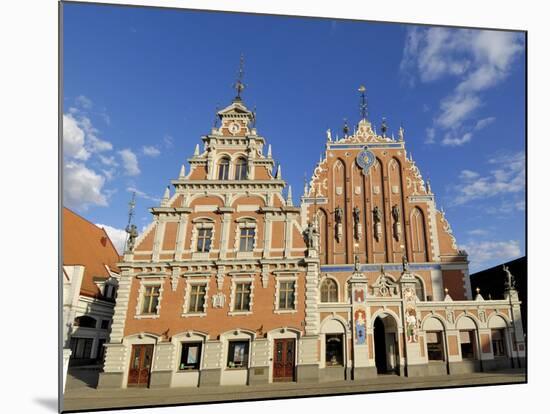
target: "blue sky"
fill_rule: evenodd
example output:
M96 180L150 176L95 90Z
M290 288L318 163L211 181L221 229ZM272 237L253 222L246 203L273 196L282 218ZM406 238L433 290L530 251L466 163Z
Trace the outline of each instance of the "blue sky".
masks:
M469 252L472 272L525 254L525 203L525 55L523 35L517 33L437 28L379 23L76 4L64 4L64 98L64 204L96 223L104 225L116 243L122 241L131 191L137 190L136 222L140 229L151 220L147 209L158 204L166 186L212 126L216 107L228 105L235 94L233 88L241 52L245 55L244 100L250 109L257 108L257 130L273 145L273 157L282 164L282 176L293 188L295 204L302 193L304 173L308 178L324 147L326 128L340 134L344 117L352 126L359 119L357 86L366 85L369 119L378 127L385 116L392 134L403 124L407 146L425 178L429 178L439 207L443 207L459 244Z

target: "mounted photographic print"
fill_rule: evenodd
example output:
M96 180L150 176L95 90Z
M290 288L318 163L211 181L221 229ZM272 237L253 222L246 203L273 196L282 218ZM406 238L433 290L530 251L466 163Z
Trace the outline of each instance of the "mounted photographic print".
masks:
M526 383L526 377L525 124L526 32L504 30L430 26L399 23L61 2L62 70L63 317L62 334L63 412L80 411L465 386Z

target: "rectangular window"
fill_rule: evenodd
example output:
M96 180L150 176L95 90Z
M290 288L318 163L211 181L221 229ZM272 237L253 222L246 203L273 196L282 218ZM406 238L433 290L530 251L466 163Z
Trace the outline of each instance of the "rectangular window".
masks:
M444 360L443 344L442 339L442 331L437 331L435 332L427 332L426 335L428 356L428 360L436 360L434 361L440 360L440 361Z
M70 345L72 353L71 358L76 359L91 359L91 351L93 342L93 338L76 338L72 337Z
M243 228L241 229L240 238L240 249L238 249L242 252L248 252L253 251L254 244L255 230L254 228Z
M501 357L506 355L505 344L504 337L505 339L504 329L492 329L491 332L492 343L493 353L495 357Z
M250 311L250 303L251 283L237 283L235 289L235 294L234 311Z
M179 368L181 370L198 370L200 366L201 350L202 345L200 342L190 343L182 342L182 350Z
M157 314L158 303L160 292L160 288L159 284L154 286L146 286L143 296L142 310L142 314Z
M279 289L279 300L278 309L294 309L295 281L286 281L284 282L280 282Z
M342 334L327 334L325 337L325 346L326 362L326 366L342 366L344 360L343 353L343 349L344 343Z
M474 331L469 330L469 331L459 331L460 339L460 343L462 355L462 359L473 359L475 355L475 340Z
M198 229L197 244L197 251L200 252L209 252L211 248L212 230L213 229L202 228Z
M248 361L249 341L230 341L228 345L228 357L227 368L248 368Z
M204 312L205 297L206 291L206 284L201 284L199 285L191 285L190 288L191 288L189 300L189 305L188 312L195 313L200 313Z

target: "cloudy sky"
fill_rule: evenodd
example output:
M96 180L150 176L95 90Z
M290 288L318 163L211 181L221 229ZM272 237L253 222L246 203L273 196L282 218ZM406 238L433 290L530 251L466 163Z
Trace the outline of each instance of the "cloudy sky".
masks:
M366 85L369 118L377 127L385 116L392 134L403 124L407 147L434 191L438 207L444 209L460 246L470 253L471 273L525 254L525 40L522 34L498 31L441 28L409 25L245 15L76 4L64 4L64 45L63 204L105 228L118 246L122 246L131 192L137 192L136 223L141 230L150 220L148 208L158 204L166 186L177 175L203 134L210 132L216 108L230 104L241 52L245 57L245 104L257 110L257 129L273 146L273 157L282 164L282 176L293 188L295 203L324 146L326 129L340 133L345 118L352 125L359 120L357 86Z

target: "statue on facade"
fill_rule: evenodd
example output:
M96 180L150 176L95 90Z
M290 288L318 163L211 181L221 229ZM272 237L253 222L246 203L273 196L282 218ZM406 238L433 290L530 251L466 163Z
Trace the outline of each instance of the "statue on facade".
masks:
M353 218L355 226L357 226L360 221L360 210L356 205L353 209Z
M126 227L126 232L128 233L128 237L126 247L126 251L129 252L133 251L135 243L135 241L138 235L137 228L135 224L130 225Z
M303 233L304 240L308 249L317 249L317 244L318 246L317 239L318 233L313 223L309 222L307 226Z
M393 226L394 236L397 241L400 241L401 232L400 213L400 209L398 205L394 204L391 212L394 222Z
M360 209L356 206L354 206L352 214L353 214L354 230L354 235L356 240L360 240L362 236L362 227L360 221Z
M331 130L329 127L329 130L328 128L326 132L327 140L327 141L331 142L332 141L332 137Z
M382 218L381 212L377 205L375 206L373 210L373 215L374 223L377 224L381 222Z
M409 265L406 254L405 253L402 257L402 261L403 273L408 272L409 270Z
M393 218L396 223L400 222L400 210L398 205L396 203L392 208L392 216Z
M514 289L516 288L515 284L515 279L513 275L511 273L508 266L504 265L503 266L503 270L506 274L507 275L507 279L505 285L505 289L508 290Z
M335 218L336 224L341 224L343 219L343 209L339 206L337 206L335 210Z

